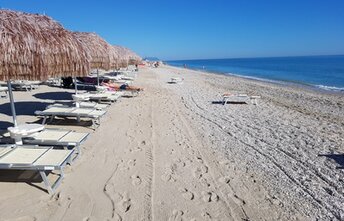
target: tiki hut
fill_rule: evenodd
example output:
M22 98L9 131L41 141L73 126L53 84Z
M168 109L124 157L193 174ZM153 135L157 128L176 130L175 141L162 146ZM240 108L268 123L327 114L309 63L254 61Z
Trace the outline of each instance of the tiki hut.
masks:
M108 70L116 68L118 65L119 60L119 56L114 48L102 38L98 35L94 33L82 32L73 32L74 36L78 39L83 46L88 52L91 57L90 61L90 65L92 69L101 69Z
M89 62L89 55L82 45L75 37L72 33L63 28L60 24L49 17L42 15L11 11L12 10L0 10L0 80L20 79L33 80L44 80L49 77L62 76L81 76L89 73L90 69Z

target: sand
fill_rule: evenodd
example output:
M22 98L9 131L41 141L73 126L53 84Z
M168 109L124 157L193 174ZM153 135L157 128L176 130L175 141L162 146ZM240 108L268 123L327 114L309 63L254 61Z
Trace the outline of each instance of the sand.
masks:
M234 77L202 73L185 69L164 66L156 69L146 68L141 69L135 84L146 88L138 97L124 98L110 107L107 114L101 121L101 125L96 131L80 126L73 126L73 122L56 121L57 125L48 126L92 132L89 139L82 145L82 156L71 166L67 167L64 181L53 197L42 190L42 182L34 173L15 171L0 171L0 220L195 220L344 220L344 196L343 171L344 100L342 95L321 93L307 89L271 84ZM72 90L42 86L34 92L14 92L19 108L18 122L36 122L39 118L32 116L33 109L42 109L56 98L61 102L68 102ZM224 92L241 93L261 96L257 105L232 103L223 105L219 102ZM0 99L0 126L5 128L11 120L6 100ZM184 81L178 84L167 84L171 77L182 77Z

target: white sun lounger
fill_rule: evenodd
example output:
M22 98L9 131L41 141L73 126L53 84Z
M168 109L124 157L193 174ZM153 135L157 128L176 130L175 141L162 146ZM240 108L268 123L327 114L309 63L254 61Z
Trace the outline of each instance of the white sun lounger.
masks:
M241 102L248 103L250 100L252 104L257 105L259 105L258 104L257 100L260 99L260 96L249 96L246 94L233 94L227 93L222 95L222 102L224 106L229 100L231 100L235 102Z
M84 108L100 110L105 110L110 105L106 104L102 104L95 102L90 102L84 101L78 100L80 101L76 101L73 105L71 104L69 105L65 104L61 104L55 103L57 104L48 105L47 108L56 107L71 107Z
M46 147L30 146L26 145L22 146L9 145L0 146L0 169L27 170L38 171L43 180L46 188L49 194L53 194L56 189L60 184L64 176L63 170L66 164L71 162L71 160L74 150L58 150L51 147ZM46 173L51 171L59 171L59 178L53 183L51 185L47 177Z
M7 94L8 88L6 87L0 86L0 93L4 93L4 95L0 95L0 97L4 97L7 98Z
M18 90L32 91L33 89L37 89L39 84L42 82L38 81L28 81L24 80L22 81L15 81L11 82L11 85L13 89Z
M171 78L171 79L169 83L172 83L177 84L178 83L182 83L184 79L179 77L175 77Z
M121 94L120 93L112 92L96 92L94 93L86 93L75 95L73 95L73 99L77 101L86 101L91 100L89 101L104 102L116 102L121 96Z
M247 103L247 102L249 98L250 97L246 94L233 94L227 93L222 95L222 102L224 106L229 100L231 100L235 102L242 102Z
M25 144L49 146L58 146L63 147L69 149L75 149L73 160L77 158L81 155L81 151L80 146L88 137L90 133L86 133L76 132L71 130L55 129L45 129L41 131L24 137L22 138L24 144Z
M89 108L66 107L60 107L54 106L42 111L36 111L35 114L39 116L43 116L44 118L42 124L46 124L46 120L50 117L50 123L56 116L63 117L76 117L79 123L81 118L90 118L92 121L92 127L95 128L96 126L100 124L100 118L105 115L106 111L102 110L98 110Z

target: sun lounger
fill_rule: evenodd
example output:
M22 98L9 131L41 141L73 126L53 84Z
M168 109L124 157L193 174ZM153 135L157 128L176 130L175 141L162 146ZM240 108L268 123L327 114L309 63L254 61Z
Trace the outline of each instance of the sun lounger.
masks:
M226 93L222 95L222 102L224 106L229 100L231 100L235 102L242 102L247 103L247 102L249 98L250 97L246 94L236 94Z
M49 194L53 194L58 186L60 185L62 180L64 177L63 169L67 163L71 164L71 161L74 150L58 150L51 147L42 147L25 145L23 146L8 145L0 146L0 169L27 170L38 171L42 179ZM47 177L46 172L50 172L53 171L59 171L59 178L53 183L51 185Z
M92 121L92 127L94 128L98 125L100 124L100 118L105 115L106 111L102 110L98 110L89 108L66 107L65 106L61 107L53 106L43 111L36 111L35 114L39 116L43 116L44 118L42 124L45 124L48 117L49 118L50 116L50 121L51 123L55 116L64 117L76 117L79 123L81 118L90 118Z
M75 149L75 157L73 157L73 160L80 156L81 152L80 145L86 140L89 135L89 133L85 133L77 132L71 130L55 129L44 129L43 131L37 132L33 134L23 137L23 143L26 144L49 146L57 146L64 147L68 149Z
M0 86L0 93L3 93L3 95L0 94L0 97L5 97L6 99L7 95L8 88L3 86Z
M73 95L73 100L78 101L95 101L99 103L100 102L116 102L121 96L121 94L120 93L112 92L96 92L92 93L88 92L90 93L85 93L81 94Z
M42 82L38 81L28 81L24 80L26 81L15 81L11 82L11 85L14 90L19 90L32 91L33 89L37 89L39 84Z
M182 83L184 79L179 77L174 77L173 79L172 77L169 83L175 83L173 84Z
M110 105L106 104L102 104L95 102L91 102L78 100L73 104L68 105L66 104L58 104L58 103L47 106L47 108L54 107L69 107L86 108L100 110L105 110Z
M253 105L258 105L258 101L256 100L260 99L260 96L249 96L246 94L236 94L226 93L222 95L222 101L223 105L227 103L228 100L233 100L235 102L241 102L248 103L249 100Z

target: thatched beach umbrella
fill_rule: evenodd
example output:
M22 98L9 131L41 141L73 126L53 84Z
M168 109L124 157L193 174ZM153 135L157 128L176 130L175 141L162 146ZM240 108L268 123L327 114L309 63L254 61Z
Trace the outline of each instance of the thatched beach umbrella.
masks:
M90 70L89 59L89 55L82 45L75 37L72 33L66 30L57 22L46 16L12 11L10 10L0 10L0 80L4 80L8 81L9 93L14 124L17 125L13 97L10 82L11 79L40 80L45 80L50 77L73 76L84 76L88 74Z
M99 82L98 69L100 69L109 70L117 67L117 64L119 60L119 56L114 48L102 38L98 35L94 33L82 32L72 32L75 36L81 43L88 52L91 58L90 61L91 68L96 69L97 69L97 78L98 84L99 86Z
M135 53L129 49L122 46L114 45L113 46L119 55L120 61L120 67L126 67L129 65L134 65L139 63L142 59L142 58Z

